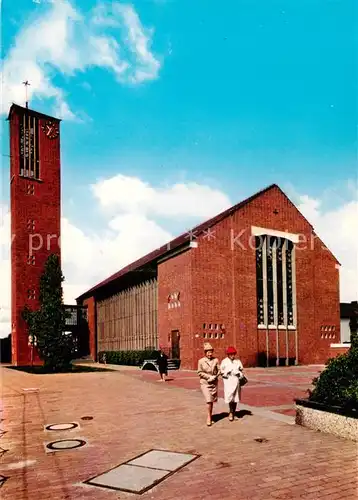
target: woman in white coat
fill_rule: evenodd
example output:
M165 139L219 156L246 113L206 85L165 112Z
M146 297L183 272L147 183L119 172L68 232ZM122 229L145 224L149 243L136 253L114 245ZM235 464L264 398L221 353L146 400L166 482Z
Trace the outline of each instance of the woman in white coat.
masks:
M232 421L234 420L237 404L240 400L241 391L240 388L240 380L243 376L243 367L242 363L239 359L235 359L237 352L234 347L228 347L226 351L227 357L221 362L220 369L224 385L224 393L225 403L229 404L229 420Z

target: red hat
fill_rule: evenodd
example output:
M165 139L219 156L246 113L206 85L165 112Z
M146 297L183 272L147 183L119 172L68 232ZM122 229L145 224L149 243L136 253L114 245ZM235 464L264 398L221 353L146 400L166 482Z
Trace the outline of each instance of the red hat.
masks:
M230 346L229 346L226 351L227 356L228 355L232 354L236 354L237 352L235 348L236 347Z

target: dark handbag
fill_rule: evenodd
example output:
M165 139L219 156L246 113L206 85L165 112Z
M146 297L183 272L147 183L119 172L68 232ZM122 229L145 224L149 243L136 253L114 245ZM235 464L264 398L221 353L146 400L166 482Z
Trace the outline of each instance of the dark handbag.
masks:
M243 386L247 384L248 382L248 380L244 374L239 380L240 387L241 386Z

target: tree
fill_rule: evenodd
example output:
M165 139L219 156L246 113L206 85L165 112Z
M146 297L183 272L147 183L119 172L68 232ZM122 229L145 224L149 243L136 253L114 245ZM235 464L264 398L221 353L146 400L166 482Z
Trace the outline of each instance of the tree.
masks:
M74 343L72 335L65 335L66 323L66 315L63 302L62 287L62 283L64 279L61 269L59 257L53 254L48 257L44 269L40 279L40 308L32 312L28 307L23 311L23 316L28 326L30 339L35 343L41 360L43 360L45 370L54 372L68 370L74 355Z

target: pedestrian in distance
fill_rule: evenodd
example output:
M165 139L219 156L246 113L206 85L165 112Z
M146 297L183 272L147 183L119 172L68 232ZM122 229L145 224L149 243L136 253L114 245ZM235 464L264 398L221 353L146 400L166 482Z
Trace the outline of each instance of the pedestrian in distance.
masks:
M241 387L240 380L247 380L244 376L242 363L240 359L236 359L237 352L235 347L229 346L226 351L227 356L221 363L220 370L224 385L224 395L225 403L229 405L229 420L233 421L235 417L236 409L241 397Z
M204 352L205 356L198 361L198 373L200 380L200 384L203 395L207 404L207 426L211 426L213 422L212 420L213 404L217 402L218 386L218 378L220 374L219 362L217 358L214 357L214 350L210 343L204 343Z
M165 353L162 346L159 346L159 350L158 355L156 361L158 366L160 377L161 382L165 382L168 375L168 357Z

